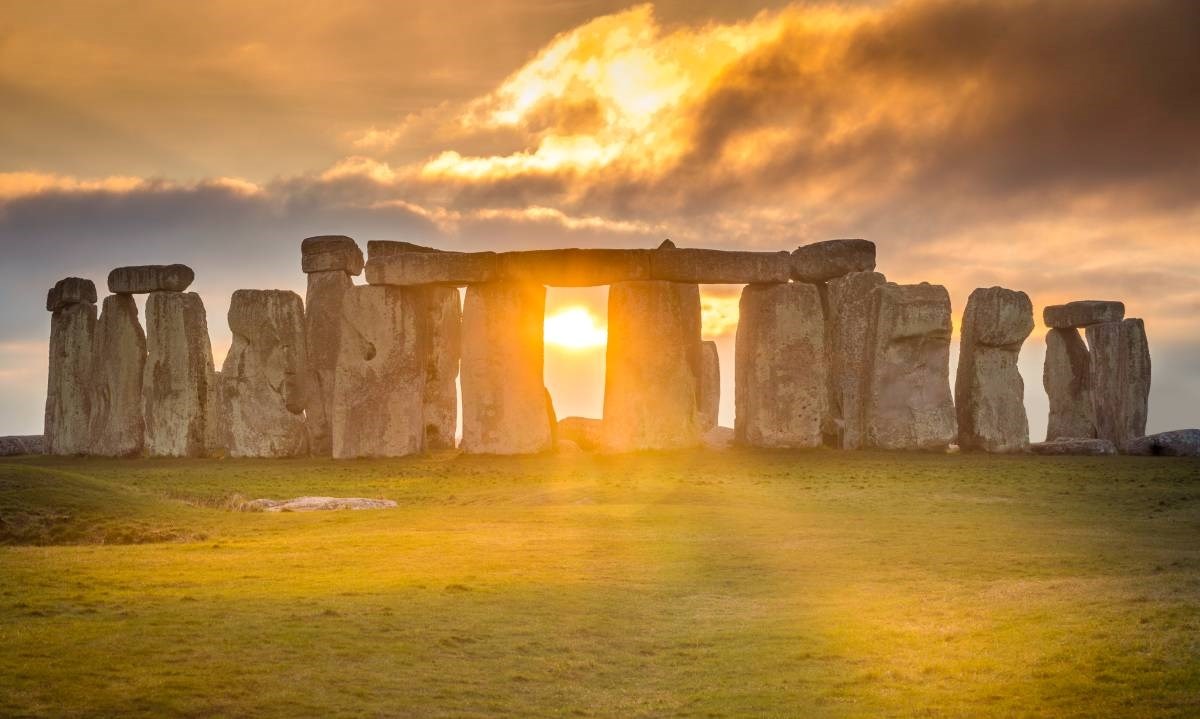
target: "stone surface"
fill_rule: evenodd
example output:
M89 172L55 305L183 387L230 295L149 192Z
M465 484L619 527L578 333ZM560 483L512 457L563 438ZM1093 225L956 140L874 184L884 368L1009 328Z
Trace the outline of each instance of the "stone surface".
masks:
M429 286L414 289L422 304L422 331L426 339L423 416L425 450L455 448L458 413L458 393L457 382L461 352L461 308L459 291L456 287Z
M863 239L837 239L801 246L791 253L791 277L797 281L811 283L821 283L854 272L872 272L876 265L876 251L874 243Z
M719 451L729 449L735 444L735 429L721 426L716 426L706 431L702 436L702 444L707 449Z
M416 291L406 288L371 286L356 286L349 290L343 301L339 353L336 367L331 420L333 457L338 458L402 456L421 452L424 445L423 415L426 344L421 332L423 306Z
M688 283L738 284L788 282L791 274L791 258L788 252L759 252L662 247L650 253L650 277L655 280Z
M536 284L495 282L470 285L467 290L463 313L461 375L463 437L461 447L464 452L479 454L526 454L547 451L553 448L553 432L543 379L545 287Z
M594 249L554 249L550 250L507 252L498 255L497 278L507 281L527 282L560 287L577 287L603 285L624 281L650 279L651 263L649 250Z
M735 350L735 433L738 444L757 447L786 448L816 447L822 443L822 429L828 415L828 375L823 310L817 286L803 283L748 285L741 295Z
M699 290L696 285L656 281L615 283L609 290L603 429L604 450L618 452L675 449L699 446L702 429L699 416L700 336L700 309Z
M233 292L227 318L233 338L221 370L220 399L225 448L232 457L292 457L307 455L307 434L304 421L305 386L307 375L305 326L303 302L295 292L281 290L242 290Z
M109 291L115 294L141 294L157 291L169 291L184 292L194 280L194 271L189 267L182 264L163 265L128 266L115 268L109 273L107 282Z
M1151 361L1143 323L1141 319L1130 318L1123 321L1090 325L1086 331L1091 360L1091 388L1097 437L1110 440L1121 450L1131 440L1145 435L1151 379Z
M699 379L699 401L700 427L703 432L716 426L718 419L720 399L720 376L719 357L715 341L701 341Z
M68 277L57 282L47 293L46 310L52 312L62 309L72 304L85 303L93 304L98 300L94 283L90 280L74 277Z
M43 435L18 435L16 436L0 436L0 457L23 455L34 455L43 453Z
M1063 438L1029 445L1033 454L1046 455L1117 455L1117 449L1109 440L1090 438Z
M291 512L388 509L398 506L395 501L386 499L327 497L320 496L305 496L287 500L256 499L245 504L244 509L251 511L274 512Z
M216 381L204 307L199 294L158 291L150 293L146 301L146 326L147 358L143 378L143 417L145 425L145 452L151 456L176 457L200 457L206 454L211 445L211 428Z
M1125 308L1122 302L1111 301L1085 300L1071 302L1061 305L1053 305L1045 307L1043 313L1044 324L1050 328L1080 328L1095 324L1109 322L1119 322L1124 318Z
M873 290L866 388L864 399L865 446L884 449L945 450L955 439L957 432L955 412L949 382L949 348L951 336L951 309L949 295L944 287L930 284L906 285L886 283Z
M887 281L883 274L873 272L853 272L829 281L826 286L828 310L827 321L827 344L831 390L830 412L835 421L835 446L845 449L857 449L863 446L863 419L866 372L869 357L868 344L873 289Z
M1172 456L1193 457L1200 456L1200 429L1192 429L1175 430L1149 435L1134 439L1127 443L1124 452L1133 455Z
M569 440L578 445L583 451L593 451L601 448L603 440L603 423L600 419L580 417L566 417L557 422L557 436L560 441Z
M1032 303L1026 293L997 287L975 289L970 295L963 317L959 361L954 395L958 427L958 444L961 449L1000 453L1025 451L1029 444L1028 420L1024 404L1024 384L1017 365L1020 348L1034 328Z
M327 235L306 238L301 242L302 271L308 273L334 271L344 272L356 276L363 272L364 262L361 250L352 238L340 235Z
M49 348L48 379L44 421L45 453L55 455L86 454L90 448L90 410L93 340L97 316L95 304L87 302L65 304L52 315Z
M374 285L393 285L402 286L432 284L455 286L489 282L497 278L498 256L491 252L470 253L454 252L427 252L423 251L403 252L396 251L370 257L366 265L366 278L368 283Z
M371 240L367 242L367 259L378 258L402 253L415 252L427 253L434 252L442 252L439 249L402 241Z
M1060 438L1095 438L1095 423L1092 403L1090 369L1091 362L1089 350L1076 328L1049 329L1046 338L1046 353L1043 372L1043 386L1049 399L1049 410L1046 439L1053 440Z
M144 446L143 399L142 387L147 351L146 337L139 321L138 307L130 294L117 294L105 297L93 338L90 413L90 453L97 456L119 457L140 456Z
M308 273L305 310L308 380L306 384L306 424L310 454L317 456L330 456L332 451L331 421L335 374L341 336L342 310L345 297L354 285L350 275L340 271Z

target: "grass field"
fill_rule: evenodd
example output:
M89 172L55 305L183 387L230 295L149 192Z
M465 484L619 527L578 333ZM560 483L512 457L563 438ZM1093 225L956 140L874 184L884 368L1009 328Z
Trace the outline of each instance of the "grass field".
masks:
M439 456L407 461L215 461L18 459L0 463L0 619L0 715L91 716L904 716L1199 716L1200 712L1200 461L1164 458L1050 458L949 455L729 452L611 457L576 455L502 459ZM230 511L242 499L309 494L391 498L399 509L279 515Z

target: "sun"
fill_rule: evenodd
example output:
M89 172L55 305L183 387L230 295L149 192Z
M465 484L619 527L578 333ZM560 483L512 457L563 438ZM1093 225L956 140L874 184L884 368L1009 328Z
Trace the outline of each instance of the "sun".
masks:
M607 330L597 325L596 319L585 306L569 306L544 319L544 339L547 344L570 350L580 350L603 346L607 343Z

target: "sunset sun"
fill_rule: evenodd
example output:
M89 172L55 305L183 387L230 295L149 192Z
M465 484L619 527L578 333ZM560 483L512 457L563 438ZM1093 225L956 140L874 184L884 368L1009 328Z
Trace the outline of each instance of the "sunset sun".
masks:
M547 344L570 350L580 350L604 346L607 340L607 329L598 325L596 319L587 308L580 306L569 306L552 315L546 317L544 325L544 339Z

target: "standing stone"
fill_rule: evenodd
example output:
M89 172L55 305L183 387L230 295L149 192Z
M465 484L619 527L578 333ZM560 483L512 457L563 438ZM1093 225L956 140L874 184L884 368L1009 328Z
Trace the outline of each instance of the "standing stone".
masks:
M130 294L115 294L105 298L93 339L93 367L90 414L91 455L114 457L140 456L144 446L143 398L142 389L147 350L146 337L139 321L138 307Z
M701 345L700 370L700 386L699 407L701 432L706 431L716 426L718 419L720 396L720 381L719 358L716 343L712 341L702 341Z
M305 314L306 327L308 379L306 389L306 425L308 433L310 453L316 456L330 456L332 448L331 420L335 373L340 343L342 310L346 295L354 286L350 275L342 271L308 272Z
M44 422L44 450L46 454L57 455L85 454L90 450L90 391L94 335L96 323L95 290L93 282L78 278L66 278L48 292L47 307L52 311L49 350L48 380Z
M1046 440L1050 442L1062 438L1094 438L1096 434L1091 391L1091 361L1089 351L1078 330L1073 328L1049 329L1046 338L1046 354L1043 373L1043 385L1049 399L1049 411Z
M702 430L699 410L701 355L699 289L697 285L658 281L635 281L614 284L610 287L608 305L608 335L603 418L604 448L609 451L664 450L699 446Z
M419 293L423 307L423 333L426 338L426 349L424 387L424 441L426 449L454 449L458 408L457 382L461 349L461 308L459 291L456 287L425 286L413 290Z
M1091 357L1091 385L1097 437L1110 440L1122 451L1131 440L1144 435L1148 412L1148 401L1151 379L1151 363L1143 321L1134 317L1123 321L1090 325L1086 331Z
M335 458L373 457L397 457L421 452L423 448L423 421L425 350L421 329L421 304L419 296L411 289L383 286L355 286L345 295L342 305L341 335L335 377L331 419L332 435L332 453Z
M305 407L306 351L303 300L294 292L279 290L238 290L233 293L227 318L234 339L220 372L220 401L225 446L232 457L292 457L307 454L307 437L303 413Z
M150 292L146 302L146 334L148 351L143 380L143 416L145 424L145 449L150 456L173 457L203 457L211 445L212 402L215 394L215 375L204 307L199 294L164 291Z
M949 349L952 327L949 295L943 286L924 283L913 285L886 283L873 290L864 412L865 446L883 449L944 450L955 439L957 432L955 412L949 382Z
M544 347L543 336L545 287L537 284L508 282L487 282L468 285L463 312L461 374L463 425L462 451L477 454L526 454L547 451L553 448L553 434L543 378Z
M1026 293L997 287L975 289L969 297L963 319L959 361L955 389L959 446L963 449L977 449L994 453L1026 451L1029 445L1028 419L1024 405L1024 385L1017 364L1020 348L1034 328L1032 303Z
M869 358L868 337L872 304L872 289L887 282L883 274L873 272L854 272L829 281L826 286L829 311L826 320L831 391L831 411L836 426L837 446L843 449L857 449L863 447L863 419L866 373Z
M740 302L735 354L735 439L740 444L758 447L795 448L816 447L822 443L822 426L828 413L827 357L822 303L816 286L803 283L749 285L743 290Z

